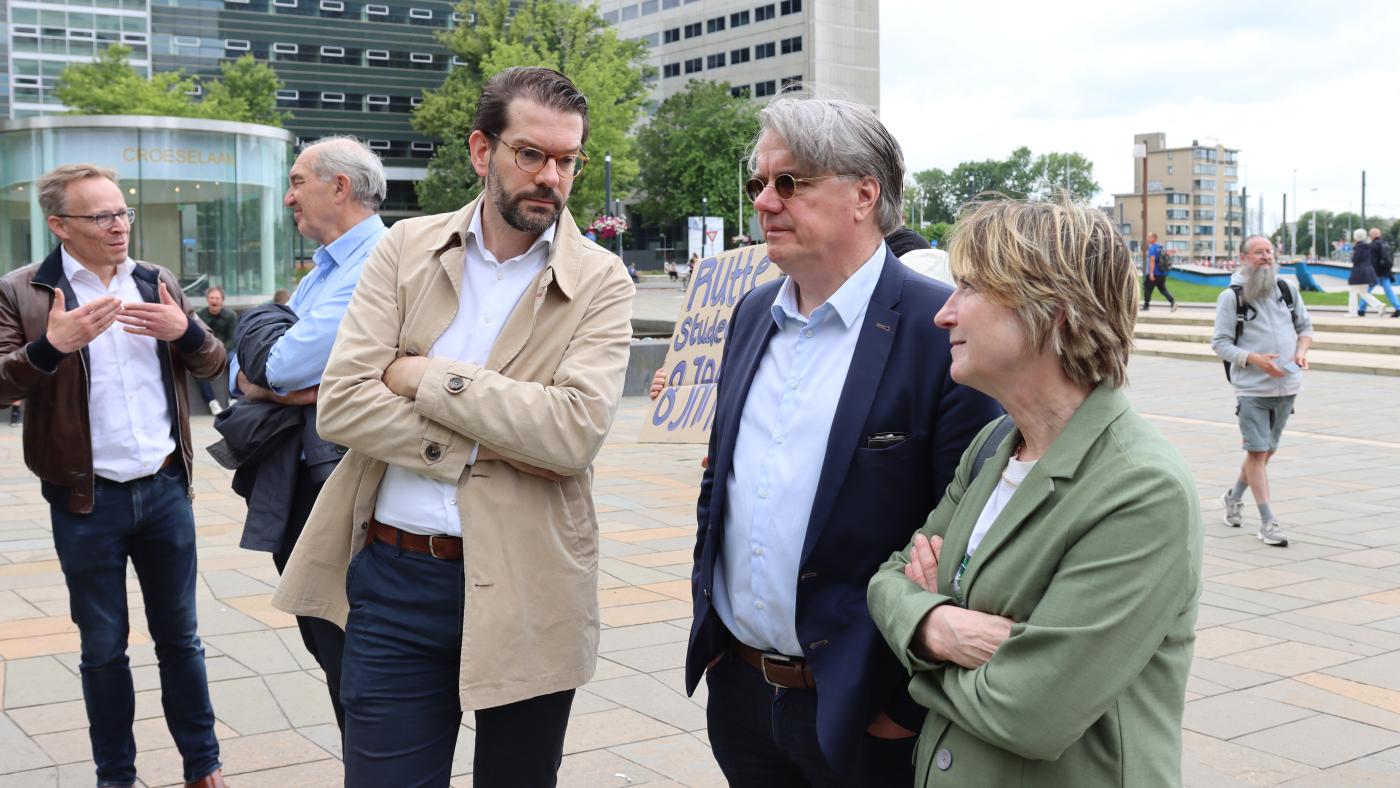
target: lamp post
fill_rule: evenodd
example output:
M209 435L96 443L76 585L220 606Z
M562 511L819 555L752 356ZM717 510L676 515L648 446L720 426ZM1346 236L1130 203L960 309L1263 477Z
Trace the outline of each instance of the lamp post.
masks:
M736 231L736 235L747 235L744 223L744 213L743 206L745 197L744 192L744 181L743 172L744 158L738 159L738 198L737 202L738 210L738 223Z
M604 212L606 213L611 210L612 204L612 193L611 156L610 152L606 152L604 160L605 170L605 199Z
M1290 256L1296 256L1296 239L1297 221L1295 221L1290 229ZM1293 180L1292 197L1295 213L1298 211L1297 190L1297 169L1293 169Z
M1316 195L1317 187L1311 187L1313 206L1311 213L1310 246L1309 259L1316 259L1316 210Z
M702 243L701 258L707 258L708 222L708 199L707 195L702 195L702 214L701 219Z

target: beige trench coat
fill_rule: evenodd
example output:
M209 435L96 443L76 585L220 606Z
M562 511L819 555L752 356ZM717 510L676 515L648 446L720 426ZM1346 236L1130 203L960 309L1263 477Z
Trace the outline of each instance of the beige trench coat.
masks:
M382 371L399 356L427 353L457 314L464 261L464 238L476 202L454 213L400 220L384 235L368 260L339 332L320 388L318 428L322 436L350 449L322 490L272 601L285 612L324 618L344 627L347 619L346 570L363 544L387 462L457 486L464 545L466 590L459 690L463 710L488 708L583 685L595 671L600 626L597 600L598 526L591 493L592 465L615 416L629 354L633 285L619 258L583 238L567 210L561 215L546 267L523 295L495 342L485 367L445 358L432 358L414 401L396 396L381 382ZM558 483L522 473L500 460L466 464L477 441L501 455L554 471L567 477Z

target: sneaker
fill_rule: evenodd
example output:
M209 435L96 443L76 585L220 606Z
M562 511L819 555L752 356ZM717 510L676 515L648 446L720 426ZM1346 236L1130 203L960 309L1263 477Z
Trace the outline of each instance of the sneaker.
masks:
M1228 526L1235 527L1240 527L1242 523L1242 519L1243 499L1235 500L1230 497L1229 492L1222 494L1222 499L1225 509L1223 519Z
M1175 313L1178 309L1178 305L1174 300L1170 305L1170 312Z
M1284 547L1288 546L1288 540L1286 535L1277 521L1273 521L1262 524L1257 534L1257 538L1266 545Z
M207 402L211 415L218 415L223 409L217 400Z

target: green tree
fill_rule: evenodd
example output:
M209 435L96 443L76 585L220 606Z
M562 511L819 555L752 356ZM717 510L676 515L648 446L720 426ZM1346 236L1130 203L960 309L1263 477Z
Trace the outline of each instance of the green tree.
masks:
M647 163L639 178L642 196L637 206L640 213L650 220L665 224L690 216L701 216L706 197L711 214L722 214L724 206L734 206L739 196L741 164L746 148L759 129L756 104L746 98L732 97L729 83L716 83L693 80L686 87L663 102L652 119L636 136L639 159ZM747 169L743 168L743 178L747 179ZM745 228L737 228L736 233L745 232Z
M271 68L248 55L221 65L223 79L197 80L180 70L157 73L148 79L129 64L131 48L115 44L99 52L92 62L68 65L59 75L55 95L75 114L119 114L194 117L260 123L279 126L290 116L275 110L275 94L282 84ZM203 101L194 97L197 88L202 88Z
M1038 156L1033 167L1037 181L1032 196L1040 199L1044 199L1062 190L1067 191L1075 198L1085 200L1093 198L1101 188L1094 178L1092 162L1080 153L1058 153L1052 152Z
M912 220L928 223L950 223L955 219L957 206L957 197L954 192L949 174L939 168L932 168L915 173L912 177L914 183L917 187L917 202Z
M604 208L604 154L612 153L613 198L625 197L638 178L639 167L630 130L637 121L646 93L645 79L652 70L643 65L647 49L640 41L619 39L614 29L604 22L594 6L551 0L515 0L516 8L512 13L513 0L464 0L456 7L462 19L476 20L439 34L439 41L461 61L437 90L424 92L424 100L411 119L416 130L445 141L429 165L428 177L415 185L422 206L432 212L461 208L463 194L477 195L482 185L464 153L482 86L490 76L510 66L548 66L570 77L589 101L590 136L586 146L592 162L573 185L570 207L580 225L585 225Z
M207 116L281 127L292 115L276 110L276 93L282 86L281 80L270 66L257 60L250 54L245 54L235 60L222 62L220 66L222 78L218 80L206 80L204 84L204 97L201 103Z

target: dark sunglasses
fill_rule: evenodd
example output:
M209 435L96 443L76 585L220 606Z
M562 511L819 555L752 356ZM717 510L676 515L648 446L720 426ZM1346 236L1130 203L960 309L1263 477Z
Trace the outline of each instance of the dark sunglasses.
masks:
M784 201L791 199L796 193L799 184L818 181L831 178L858 177L853 175L841 174L831 174L799 178L789 173L779 173L773 180L771 184L779 198ZM770 183L756 177L750 179L745 183L744 191L750 201L755 202Z

